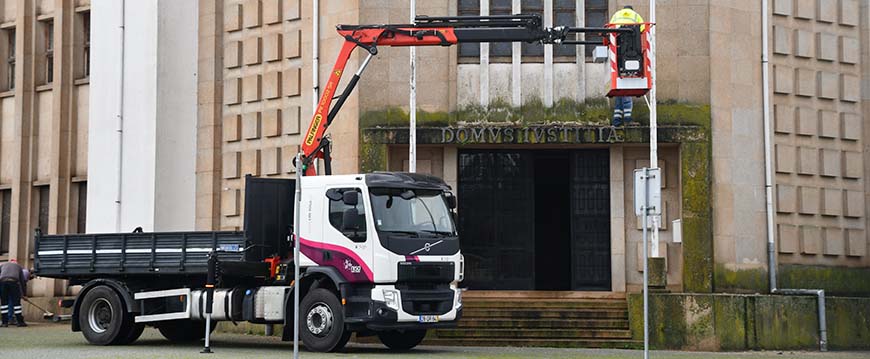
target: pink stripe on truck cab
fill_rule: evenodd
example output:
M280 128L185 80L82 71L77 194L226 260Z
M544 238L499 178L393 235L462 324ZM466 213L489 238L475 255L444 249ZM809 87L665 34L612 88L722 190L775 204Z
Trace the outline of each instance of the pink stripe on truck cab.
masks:
M300 237L300 251L312 260L319 265L330 266L336 268L343 277L351 282L373 282L373 273L364 261L355 253L350 249L335 245L308 240ZM331 251L328 259L324 259L324 251Z

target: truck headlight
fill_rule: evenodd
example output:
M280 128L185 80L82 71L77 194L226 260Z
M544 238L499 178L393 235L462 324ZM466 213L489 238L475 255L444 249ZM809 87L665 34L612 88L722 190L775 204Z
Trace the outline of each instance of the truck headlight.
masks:
M464 274L465 264L464 255L460 254L459 269L459 280L460 282L464 280Z
M399 304L398 300L399 296L397 291L388 289L383 289L383 293L385 304L390 308L399 311Z
M457 295L457 302L455 306L455 308L459 308L462 307L462 289L458 288L456 289Z

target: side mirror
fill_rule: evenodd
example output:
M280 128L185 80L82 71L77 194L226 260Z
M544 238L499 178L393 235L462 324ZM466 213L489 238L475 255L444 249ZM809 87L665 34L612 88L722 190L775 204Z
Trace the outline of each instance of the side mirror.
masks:
M341 231L357 231L360 229L359 216L358 210L355 208L347 208L343 213Z
M342 200L345 205L351 206L355 206L357 205L359 200L359 195L358 197L359 192L351 190L352 191L347 191L343 192L342 196Z
M451 193L449 192L445 192L445 198L449 209L456 209L457 205L456 197Z

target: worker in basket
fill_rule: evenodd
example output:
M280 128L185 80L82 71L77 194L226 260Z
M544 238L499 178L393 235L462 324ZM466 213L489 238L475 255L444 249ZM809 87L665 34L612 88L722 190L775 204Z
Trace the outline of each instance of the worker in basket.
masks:
M614 107L612 125L617 126L632 123L632 111L633 105L632 98L627 96L616 96L614 99ZM640 30L643 31L645 27L643 18L638 13L634 11L632 6L628 5L613 14L609 22L610 24L621 25L635 25L640 24Z

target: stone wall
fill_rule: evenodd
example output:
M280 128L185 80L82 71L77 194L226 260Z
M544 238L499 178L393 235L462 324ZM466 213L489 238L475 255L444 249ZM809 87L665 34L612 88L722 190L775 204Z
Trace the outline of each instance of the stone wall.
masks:
M816 296L731 295L721 294L651 294L649 308L651 348L709 351L732 350L819 350L819 332ZM870 298L826 297L826 311L828 348L832 350L853 350L870 348ZM631 294L629 298L629 316L633 339L643 340L643 303L641 294Z
M807 265L849 267L865 267L870 265L868 253L866 171L867 155L865 130L867 113L862 107L862 65L868 61L867 32L859 26L868 19L867 6L861 7L858 0L776 0L772 2L771 56L775 131L776 221L778 262L783 265ZM805 273L806 281L793 273L792 286L808 287L811 278Z

